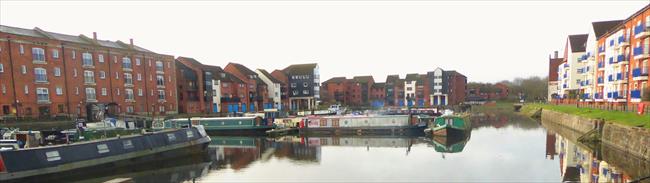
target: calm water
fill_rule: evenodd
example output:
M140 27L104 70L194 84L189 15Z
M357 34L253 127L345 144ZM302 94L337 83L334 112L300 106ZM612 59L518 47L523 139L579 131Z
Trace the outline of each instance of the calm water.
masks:
M261 137L224 137L214 136L208 152L201 156L161 164L151 168L145 168L89 181L105 180L120 177L131 177L137 182L250 182L254 181L311 182L322 182L343 181L347 182L374 181L469 182L560 182L564 180L574 180L584 182L604 181L623 182L650 175L650 163L638 160L623 153L607 148L591 147L574 143L577 136L570 131L509 113L476 114L472 117L473 129L470 137L460 137L456 139L434 139L422 137L382 137L360 136L334 137L285 137L276 139Z

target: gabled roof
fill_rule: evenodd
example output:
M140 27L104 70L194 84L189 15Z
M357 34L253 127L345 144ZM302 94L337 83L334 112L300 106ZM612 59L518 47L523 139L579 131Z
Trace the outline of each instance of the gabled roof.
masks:
M371 81L375 82L374 81L374 80L372 76L355 76L354 78L353 76L353 80L356 82L361 83L367 83Z
M568 39L569 41L572 52L585 52L586 50L586 43L588 38L588 34L579 34L575 35L569 35Z
M335 77L330 79L329 79L324 82L325 83L341 83L346 81L346 77Z
M257 75L257 73L251 70L245 66L238 63L234 63L230 62L232 63L228 63L231 64L237 68L238 70L242 72L242 74L249 75Z
M243 83L243 81L242 81L233 75L224 71L221 67L217 66L207 65L203 65L202 68L203 70L213 72L212 77L213 75L213 79L217 79L226 82L236 82ZM223 77L222 78L222 73L225 76Z
M288 83L286 82L288 79L286 73L285 73L281 70L280 70L277 69L272 72L271 71L271 75L275 77L278 81L280 81L281 84L285 85Z
M269 73L266 70L262 69L258 69L262 74L274 83L281 83L281 81L280 81L274 77Z
M193 58L188 57L184 57L181 56L177 57L177 60L182 60L188 62L188 63L193 65L197 67L202 67L203 65L203 64Z
M419 78L419 74L415 73L413 74L407 74L405 80L406 81L417 81Z
M592 24L594 32L596 38L599 38L605 34L610 30L615 27L619 24L623 22L623 20L612 20L610 21L606 21L592 22Z
M315 67L317 67L317 64L315 63L311 63L307 64L297 64L291 65L287 67L284 69L283 70L286 74L299 75L304 75L312 73Z
M462 74L454 70L450 70L448 71L443 71L448 75L456 75L464 77L467 77Z
M401 81L401 78L400 80L399 75L388 75L386 79L386 83L396 83Z

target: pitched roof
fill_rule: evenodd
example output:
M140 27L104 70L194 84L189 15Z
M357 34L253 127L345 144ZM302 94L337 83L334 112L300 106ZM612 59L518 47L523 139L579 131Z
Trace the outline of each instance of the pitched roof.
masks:
M315 67L317 67L317 64L315 63L311 63L307 64L297 64L291 65L287 67L284 69L283 70L285 73L295 75L303 75L312 73Z
M399 75L388 75L386 79L386 83L395 83L400 82L400 80Z
M569 35L568 39L569 41L572 52L585 52L586 50L586 42L588 38L588 34L579 34L575 35Z
M184 57L180 56L176 58L178 59L176 60L183 60L195 66L199 67L203 66L203 64L193 58L188 57ZM208 66L207 68L209 68Z
M334 77L332 78L327 80L323 83L341 83L345 81L346 81L346 77Z
M623 22L623 20L612 20L610 21L606 21L592 22L593 29L595 34L596 38L599 38L605 34L610 30L615 27L619 24Z
M43 38L53 39L62 41L75 43L82 44L92 45L96 44L101 46L120 49L131 49L130 44L126 44L120 41L97 40L89 39L83 35L77 35L79 36L57 33L53 32L45 31L37 27L33 29L28 29L8 26L4 25L0 25L0 32L24 36ZM143 52L147 52L154 53L151 51L135 45L134 44L132 49Z
M274 83L281 83L281 81L280 81L274 77L269 73L266 70L262 69L258 69L262 74Z
M371 76L355 76L354 78L353 76L353 80L356 82L361 83L367 83L371 81L375 82L374 81L374 78Z
M419 78L419 74L415 73L413 74L407 74L405 80L408 81L417 81Z
M212 77L213 75L213 79L216 79L221 80L227 82L237 82L242 83L243 81L231 74L224 71L221 67L217 66L207 65L203 65L202 68L204 70L213 72ZM222 76L223 73L223 78Z
M384 88L385 87L385 83L374 83L372 86L372 88Z

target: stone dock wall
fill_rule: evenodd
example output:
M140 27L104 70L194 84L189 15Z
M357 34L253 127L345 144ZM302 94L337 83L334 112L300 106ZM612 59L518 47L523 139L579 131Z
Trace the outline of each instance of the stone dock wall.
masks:
M619 150L639 157L648 161L650 161L650 130L638 127L631 127L609 122L605 122L602 126L601 137L601 141L604 145L614 147ZM542 110L542 116L541 114L542 121L555 123L567 128L571 129L582 134L586 133L598 127L599 124L602 124L600 119L592 119L569 114L548 110Z

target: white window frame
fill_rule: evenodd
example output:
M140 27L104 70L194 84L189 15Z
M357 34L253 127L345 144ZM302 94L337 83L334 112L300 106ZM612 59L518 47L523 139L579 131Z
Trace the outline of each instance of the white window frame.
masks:
M123 83L127 84L131 84L132 86L133 82L133 78L131 73L124 73L124 80L125 82Z
M51 100L49 98L49 89L44 87L39 87L37 88L36 89L36 93L37 101L47 101ZM45 96L44 99L42 98L41 97L41 96Z
M94 65L92 57L92 54L88 52L84 52L83 54L82 52L82 65L85 66L92 66Z
M135 65L139 66L140 64L141 66L141 59L137 58L135 60Z
M61 96L59 95L63 95L63 88L58 86L57 86L55 90L56 94L56 95Z
M4 72L4 66L1 62L0 65L0 73Z
M37 47L33 47L32 50L32 57L33 61L37 61L44 62L46 61L45 54L45 50L42 48Z
M99 71L99 75L100 79L105 79L106 77L106 75L104 71Z
M103 63L104 61L104 59L103 54L98 54L98 61L99 63Z
M125 99L128 100L135 100L135 96L133 90L134 89L125 89Z
M143 96L143 90L142 89L138 89L138 96Z
M71 56L73 60L76 59L76 50L72 50L72 55Z
M27 70L25 65L21 65L21 72L22 74L26 74L27 72Z
M58 67L54 67L54 76L59 77L61 76L61 69Z
M59 57L59 53L58 49L52 49L52 58L58 59Z
M102 88L101 91L101 95L103 96L107 96L107 88Z
M96 89L94 88L86 88L85 91L86 95L86 99L89 100L97 100L96 91Z
M48 82L47 74L47 70L44 68L37 67L39 68L34 68L34 77L36 82ZM39 75L42 75L42 77L39 77ZM38 79L40 78L41 80Z
M138 73L137 76L137 80L140 81L142 80L142 78L140 73Z
M85 70L84 73L84 83L95 83L94 73L93 71Z

